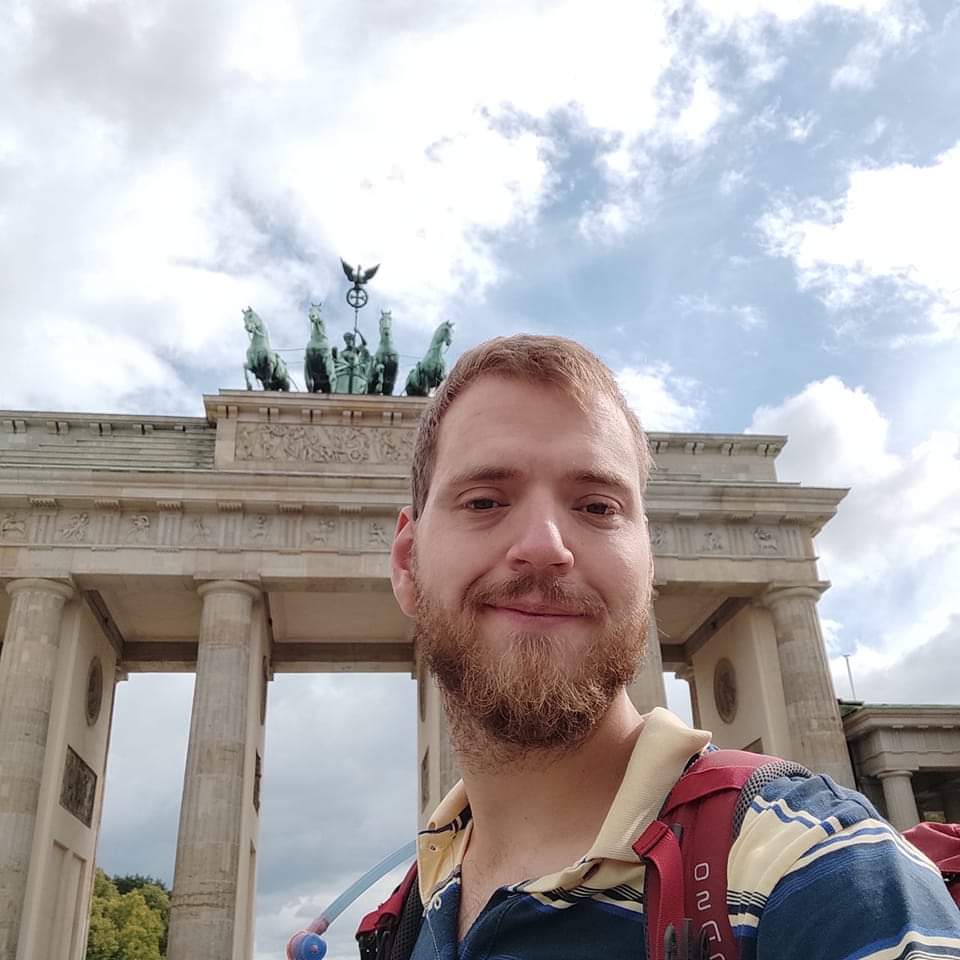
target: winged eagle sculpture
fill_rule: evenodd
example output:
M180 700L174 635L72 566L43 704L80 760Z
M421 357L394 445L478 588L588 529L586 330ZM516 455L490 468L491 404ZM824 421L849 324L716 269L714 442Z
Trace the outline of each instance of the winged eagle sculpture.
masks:
M365 270L358 264L356 268L352 267L341 258L340 258L343 270L346 276L354 285L354 287L359 288L373 278L379 268L379 264Z

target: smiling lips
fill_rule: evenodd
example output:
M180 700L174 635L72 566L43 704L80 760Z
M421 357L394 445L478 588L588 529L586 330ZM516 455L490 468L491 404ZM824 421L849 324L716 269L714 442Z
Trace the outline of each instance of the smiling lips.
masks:
M583 615L578 612L558 606L548 604L514 601L509 603L490 605L495 611L522 617L530 617L544 619L578 619Z

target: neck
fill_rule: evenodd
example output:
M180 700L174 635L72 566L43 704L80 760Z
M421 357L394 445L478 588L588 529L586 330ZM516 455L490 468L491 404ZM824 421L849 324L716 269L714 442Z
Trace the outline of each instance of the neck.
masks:
M515 755L498 744L482 744L480 736L457 738L458 754L474 823L470 855L477 861L493 864L502 859L504 850L513 852L555 850L572 847L584 854L591 847L620 785L643 722L623 689L587 740L571 751ZM473 761L480 756L500 758L497 764ZM459 749L469 741L469 748Z

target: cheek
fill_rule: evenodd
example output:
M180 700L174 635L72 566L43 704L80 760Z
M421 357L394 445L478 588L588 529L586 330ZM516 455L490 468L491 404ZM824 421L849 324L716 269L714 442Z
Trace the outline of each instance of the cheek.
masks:
M462 582L467 579L473 554L466 548L457 549L455 544L451 544L443 538L431 537L429 529L418 531L416 546L416 561L414 569L414 575L422 591L429 594L435 599L446 600L455 595L457 590L462 588Z
M601 593L607 597L612 606L629 606L649 590L651 581L650 552L643 544L632 543L629 550L625 550L614 559L608 558L601 568L599 586Z

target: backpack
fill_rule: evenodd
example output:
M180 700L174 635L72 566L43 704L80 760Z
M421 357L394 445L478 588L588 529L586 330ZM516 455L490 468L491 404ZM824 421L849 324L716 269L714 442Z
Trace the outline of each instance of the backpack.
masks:
M753 801L766 785L783 777L810 777L810 771L796 763L755 753L727 749L710 751L692 760L667 797L658 817L631 846L647 866L644 887L648 960L737 960L740 953L728 920L726 871L729 852ZM362 960L410 960L423 917L415 862L389 899L363 918L356 934ZM922 824L904 835L939 866L954 898L960 906L960 825Z
M941 871L950 893L955 903L960 909L960 824L922 822L902 835L929 857Z

